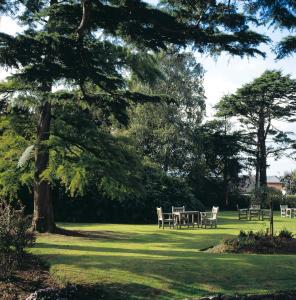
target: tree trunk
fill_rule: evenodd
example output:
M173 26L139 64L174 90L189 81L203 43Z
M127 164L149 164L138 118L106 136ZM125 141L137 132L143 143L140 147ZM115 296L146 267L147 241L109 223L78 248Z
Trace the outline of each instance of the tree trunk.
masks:
M260 153L261 151L260 164L260 187L266 188L267 186L267 161L266 152L266 148L265 139L262 143Z
M260 201L260 195L259 191L260 183L260 178L259 174L260 166L260 160L259 145L257 145L256 158L255 166L256 166L255 184L255 199L256 203L259 203ZM259 142L259 137L258 140Z
M257 146L256 157L255 168L256 166L255 182L255 187L258 191L260 184L259 180L260 178L259 174L260 164L260 159L259 150L259 146Z
M54 232L56 227L54 221L51 187L48 181L41 178L41 174L45 171L48 165L49 157L49 152L48 147L43 143L48 140L50 135L51 109L51 105L49 102L45 102L40 108L39 114L39 118L37 130L37 139L35 151L35 163L34 186L34 202L33 227L35 231L42 232Z
M54 232L56 228L54 218L52 199L52 193L50 183L46 180L41 178L42 173L46 170L49 160L49 151L48 146L44 144L49 138L50 134L51 114L51 105L49 101L44 101L39 108L39 118L37 128L37 133L35 151L35 162L34 185L34 210L32 224L33 230L40 232ZM52 88L52 83L43 83L42 85L41 92L50 93ZM48 32L54 32L54 26L52 23L52 17L50 17L46 25ZM57 4L58 0L50 0L50 6Z
M267 194L267 157L266 142L265 127L264 116L261 116L259 122L258 136L259 154L259 177L261 201L262 204L266 202Z
M229 205L229 186L228 165L228 159L227 154L223 156L224 164L223 176L224 190L224 195L225 205L227 209ZM225 117L224 122L224 137L228 136L227 135L227 117Z
M229 206L229 192L228 181L225 186L224 195L225 205L227 209Z
M228 161L226 157L224 160L225 161L224 164L223 179L224 195L225 207L228 208L229 206L229 184L228 167Z
M270 214L271 212L270 219L270 230L269 228L270 232L270 236L272 236L273 238L274 234L274 226L273 211L273 204L271 200L270 205Z

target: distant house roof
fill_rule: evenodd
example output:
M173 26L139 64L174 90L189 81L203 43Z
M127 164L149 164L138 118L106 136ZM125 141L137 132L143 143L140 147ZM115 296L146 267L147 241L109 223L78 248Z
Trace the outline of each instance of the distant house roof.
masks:
M267 176L267 183L281 183L280 179L278 177L274 176Z

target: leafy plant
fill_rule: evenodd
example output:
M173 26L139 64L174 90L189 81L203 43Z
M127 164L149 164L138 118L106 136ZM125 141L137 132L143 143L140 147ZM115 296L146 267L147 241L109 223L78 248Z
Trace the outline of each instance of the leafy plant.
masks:
M282 238L283 239L292 239L294 235L293 234L293 233L285 228L283 229L279 232L278 237Z
M22 261L24 257L26 247L30 247L34 244L35 240L35 234L30 229L31 223L29 217L25 216L24 211L24 206L17 202L15 206L7 202L1 200L0 205L0 278L6 278L11 276L17 267Z
M278 253L276 252L285 253L295 253L295 243L292 232L286 229L282 229L277 236L269 236L268 232L260 231L256 232L252 231L245 231L241 230L239 234L236 238L223 241L225 252L231 252L238 253L242 252L259 253Z

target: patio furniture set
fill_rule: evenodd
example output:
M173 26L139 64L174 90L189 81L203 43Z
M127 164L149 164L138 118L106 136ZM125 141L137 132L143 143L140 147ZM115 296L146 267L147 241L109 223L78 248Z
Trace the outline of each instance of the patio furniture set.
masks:
M186 211L185 206L179 207L172 206L172 213L164 213L161 207L157 207L158 224L159 228L164 228L165 225L168 225L171 229L171 227L176 228L181 228L182 226L186 226L189 228L190 226L195 227L195 225L198 227L205 227L210 226L212 229L213 225L216 229L217 225L217 219L219 207L213 207L211 212L190 211Z
M272 213L271 209L262 209L260 205L252 205L248 208L238 209L238 216L239 220L270 220Z
M280 205L280 207L281 217L294 218L296 218L296 208L289 208L288 205Z

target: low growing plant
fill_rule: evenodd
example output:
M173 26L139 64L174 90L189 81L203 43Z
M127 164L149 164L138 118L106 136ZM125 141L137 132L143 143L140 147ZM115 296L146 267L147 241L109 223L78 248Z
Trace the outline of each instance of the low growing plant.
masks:
M29 217L25 215L24 211L24 207L19 202L14 205L5 201L0 201L0 277L5 278L10 277L17 267L22 261L24 257L25 252L25 248L30 247L34 244L35 240L35 236L34 232L30 229L31 225Z
M293 237L293 233L285 228L283 229L279 232L278 237L284 239L292 239Z
M223 242L224 247L217 248L226 250L223 252L232 252L237 253L241 252L260 253L296 253L296 242L293 238L293 233L286 229L282 229L277 236L270 236L266 230L266 232L262 231L255 232L253 231L245 231L241 230L239 234L236 238L225 240Z

